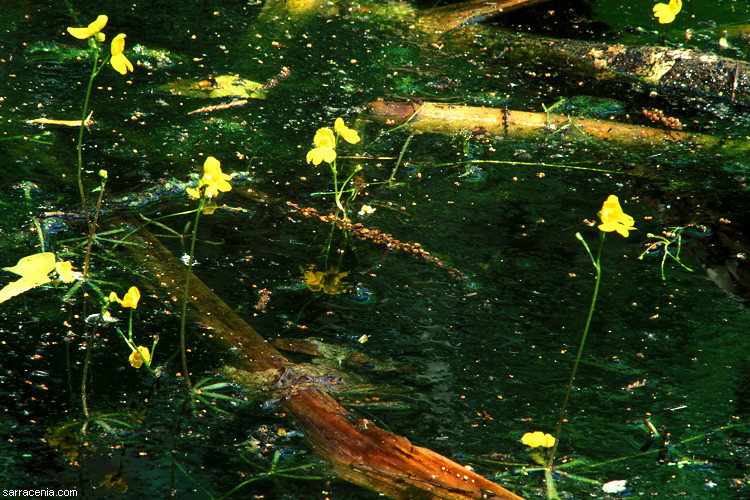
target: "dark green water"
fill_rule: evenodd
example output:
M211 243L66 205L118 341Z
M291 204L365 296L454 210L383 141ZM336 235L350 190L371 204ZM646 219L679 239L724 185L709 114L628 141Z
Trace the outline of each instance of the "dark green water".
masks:
M566 498L607 498L600 484L627 479L626 495L696 498L745 498L750 464L747 275L749 157L729 151L692 151L689 146L616 145L541 136L536 140L427 133L411 137L393 188L383 186L411 132L368 120L362 109L377 98L434 100L539 111L563 98L589 96L584 102L606 103L620 121L647 125L641 108L660 108L697 131L743 138L750 135L748 105L674 89L654 89L508 54L489 26L432 40L409 27L414 22L376 4L302 22L259 21L260 2L125 4L114 2L72 4L83 26L106 11L108 37L127 32L126 55L141 64L125 78L106 67L97 78L91 104L97 124L85 135L85 181L93 188L99 168L108 170L107 214L138 213L153 218L194 208L183 193L166 188L200 172L205 156L217 156L225 172L243 174L218 202L243 211L220 210L202 219L195 272L267 339L314 337L405 368L397 372L356 371L382 386L367 395L401 403L398 408L351 407L358 414L475 469L524 497L544 498L542 472L520 472L535 465L519 438L527 431L553 432L594 289L594 269L575 233L580 232L595 252L599 234L593 222L607 195L616 194L638 229L625 239L612 232L606 238L599 300L572 393L559 450L558 492ZM0 305L0 488L75 488L94 498L154 498L168 495L173 467L168 455L178 434L177 498L218 497L269 467L278 449L280 469L310 465L293 473L323 476L324 480L258 479L232 498L377 498L372 494L331 477L275 406L238 396L221 414L200 408L175 427L184 390L178 374L178 312L158 290L146 292L136 266L104 245L94 253L93 276L106 293L138 285L145 294L134 316L134 334L144 346L160 335L156 363L166 365L160 382L128 365L128 348L112 329L104 329L94 345L88 403L95 414L116 414L126 424L109 433L94 425L84 454L72 456L74 438L52 447L61 426L81 417L80 382L84 357L82 317L99 309L94 295L85 307L81 292L61 303L67 288L37 288ZM47 248L82 266L80 204L75 179L77 129L25 124L34 118L78 119L90 64L63 57L86 44L62 33L75 23L64 3L15 2L0 14L1 263L4 268L39 249L32 216L43 223ZM301 265L323 269L331 227L287 209L285 201L330 212L334 199L311 194L330 190L330 170L304 163L316 129L341 117L361 132L361 144L341 147L339 155L368 155L370 159L340 159L342 167L361 162L365 188L351 204L353 219L405 242L417 242L460 274L362 240L347 248L342 260L352 291L338 295L314 294L300 282ZM513 14L495 24L515 30L636 44L659 44L661 28L650 18L651 1L620 7L578 2ZM710 1L711 9L688 4L670 29L669 42L684 43L687 28L696 47L748 60L747 39L726 34L730 48L718 50L716 33L726 26L750 23L745 4ZM214 113L187 114L217 101L168 93L164 84L230 74L265 84L284 68L291 73L266 92L268 98ZM662 281L659 257L638 261L647 233L701 224L709 235L684 235L682 256L691 273L667 259ZM191 337L189 361L195 379L213 376L232 356ZM130 52L136 43L170 56L175 64L159 66ZM670 442L648 450L647 418ZM126 494L101 486L106 476L119 473L129 485ZM193 215L164 219L167 226L181 233ZM186 252L178 239L163 238L177 256ZM249 189L274 199L266 203L242 194ZM271 292L266 308L257 308L262 288ZM377 209L369 216L355 214L365 202ZM310 361L309 355L289 354L296 361ZM332 248L346 248L337 234Z

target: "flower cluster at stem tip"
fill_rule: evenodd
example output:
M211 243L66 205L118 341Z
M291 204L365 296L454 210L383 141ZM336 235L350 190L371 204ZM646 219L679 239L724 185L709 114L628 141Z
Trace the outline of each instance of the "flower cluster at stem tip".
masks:
M682 5L682 0L670 0L668 4L662 3L657 3L653 8L654 18L655 16L660 24L668 24L673 22L677 14L681 11Z
M630 231L635 230L633 217L624 213L620 205L618 197L611 194L603 204L602 209L598 214L602 222L598 227L602 232L611 232L615 231L623 237L628 237Z
M360 141L360 137L358 132L346 126L342 118L335 119L334 130L326 127L318 129L314 137L313 142L315 147L307 153L306 161L317 166L322 162L333 163L337 155L335 151L338 137L342 138L347 142L354 145Z
M126 34L120 33L112 40L110 49L111 53L110 63L115 70L122 75L125 75L128 71L132 72L134 68L132 64L124 54L125 40ZM101 31L106 25L109 18L105 15L99 15L96 20L84 28L80 27L68 27L67 30L70 35L78 39L87 39L94 36L98 42L102 42L106 39Z

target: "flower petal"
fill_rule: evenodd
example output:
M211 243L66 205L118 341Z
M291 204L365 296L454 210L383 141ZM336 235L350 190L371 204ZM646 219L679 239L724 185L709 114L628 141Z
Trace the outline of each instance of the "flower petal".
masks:
M95 21L89 24L86 28L74 27L68 27L67 30L70 35L76 38L81 39L86 39L102 30L105 26L109 18L105 15L99 15Z

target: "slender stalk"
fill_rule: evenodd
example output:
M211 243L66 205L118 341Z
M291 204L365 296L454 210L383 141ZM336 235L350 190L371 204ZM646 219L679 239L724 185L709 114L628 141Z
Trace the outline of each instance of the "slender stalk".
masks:
M192 386L187 365L186 354L186 341L185 337L186 321L187 305L189 294L189 286L192 273L192 268L194 261L194 255L198 226L203 207L205 200L205 189L201 195L198 208L197 207L189 254L188 269L187 268L182 304L180 327L180 332L181 354L182 364L186 385L188 390L192 390Z
M582 354L594 312L601 280L601 269L600 260L605 236L605 232L600 232L600 241L598 251L595 259L594 259L588 246L579 233L576 235L583 243L589 255L596 270L595 286L585 326L577 354L567 387L561 409L555 436L555 441L549 456L547 467L551 468L554 461L555 455L559 441L569 398L577 370Z

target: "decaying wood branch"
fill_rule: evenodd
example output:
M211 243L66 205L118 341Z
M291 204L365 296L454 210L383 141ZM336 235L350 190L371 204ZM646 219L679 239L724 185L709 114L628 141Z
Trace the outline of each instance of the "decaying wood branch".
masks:
M521 8L544 2L550 0L471 0L460 4L444 6L420 11L419 18L420 29L424 30L447 31L461 26L478 22Z
M379 100L370 104L369 111L374 118L396 125L406 123L414 130L450 133L476 129L495 135L521 138L538 137L554 133L564 138L577 138L592 137L600 140L624 143L646 143L659 144L684 143L707 148L720 147L747 151L750 147L749 141L723 141L714 136L619 123L611 121L549 113L540 113L491 108L421 102L391 102Z
M720 56L712 53L686 49L655 46L636 46L612 45L571 40L556 40L528 37L516 38L514 45L524 50L545 51L549 55L569 61L584 61L601 71L609 71L627 75L654 85L677 87L706 93L729 99L750 102L750 63Z
M381 429L368 420L358 418L347 410L326 391L326 382L331 380L305 365L291 363L194 275L190 283L190 302L197 321L203 325L202 335L221 341L237 353L235 381L262 385L266 397L278 399L282 408L302 427L309 442L316 452L330 464L339 476L353 483L375 490L395 499L435 498L456 499L490 498L505 500L524 500L518 496L468 469L426 448L413 445L405 438ZM141 230L127 239L143 245L124 245L140 267L140 271L150 276L176 302L185 283L185 266L177 259L148 231ZM112 226L137 227L137 222L116 220Z

